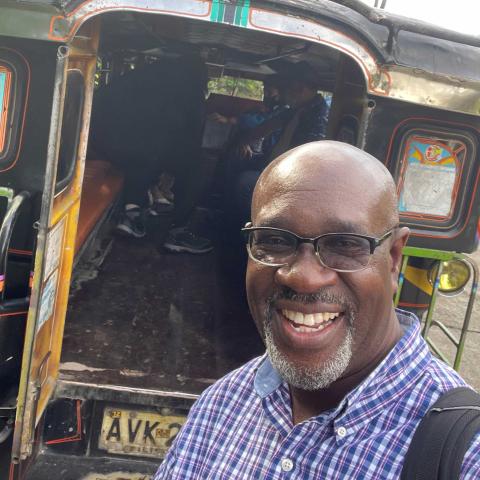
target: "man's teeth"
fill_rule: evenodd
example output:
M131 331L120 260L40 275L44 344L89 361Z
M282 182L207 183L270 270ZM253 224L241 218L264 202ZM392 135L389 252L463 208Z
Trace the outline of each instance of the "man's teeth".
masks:
M282 313L287 319L293 322L299 331L311 331L312 327L316 329L323 329L329 324L337 317L340 315L340 312L322 312L311 314L304 314L300 312L296 311L287 310L283 309Z

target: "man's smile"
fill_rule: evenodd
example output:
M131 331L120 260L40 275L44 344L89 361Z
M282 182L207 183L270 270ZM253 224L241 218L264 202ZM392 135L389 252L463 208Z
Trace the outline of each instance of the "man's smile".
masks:
M299 311L283 309L280 311L284 317L289 321L298 332L305 333L310 333L322 330L333 323L333 322L342 312L318 312L305 314Z
M328 352L333 346L337 346L341 341L345 334L343 326L346 315L344 309L339 304L299 304L295 305L290 302L279 301L277 305L273 306L272 310L275 320L272 325L273 329L276 333L277 340L282 344L289 349L294 348Z

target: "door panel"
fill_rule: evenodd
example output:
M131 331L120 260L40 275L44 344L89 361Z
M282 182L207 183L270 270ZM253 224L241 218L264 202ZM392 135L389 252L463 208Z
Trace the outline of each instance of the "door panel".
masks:
M39 421L53 392L58 371L73 260L88 132L98 41L98 24L93 22L84 27L70 46L59 48L49 143L45 185L42 201L42 209L38 229L38 235L33 284L23 359L12 456L14 462L21 462L31 456L35 427ZM56 182L57 170L63 151L68 150L62 142L74 142L74 153L71 166L60 165L59 170L69 171L68 182ZM77 111L79 118L72 120L68 102L74 97L81 110ZM74 88L81 89L81 96L71 95L69 77L75 77ZM72 128L77 128L77 135L72 135Z

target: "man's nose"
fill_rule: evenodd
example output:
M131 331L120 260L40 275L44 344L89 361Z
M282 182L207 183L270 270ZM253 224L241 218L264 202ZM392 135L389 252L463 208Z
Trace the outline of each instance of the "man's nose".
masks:
M324 287L335 285L338 280L338 272L323 266L314 250L313 245L304 244L299 246L296 256L288 265L281 267L276 271L275 280L280 284L288 287L298 293L313 293Z

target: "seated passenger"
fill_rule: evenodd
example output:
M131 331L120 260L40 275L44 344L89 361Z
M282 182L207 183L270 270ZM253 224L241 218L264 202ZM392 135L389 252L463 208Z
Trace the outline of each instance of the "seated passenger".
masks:
M225 117L216 113L211 115L210 118L220 122L229 123L237 126L239 139L255 130L255 128L280 114L286 108L281 99L282 95L283 82L282 78L276 75L272 75L264 80L264 95L262 108L258 110L247 112L237 117ZM227 178L230 178L240 171L245 169L247 164L252 166L263 163L263 158L268 155L281 132L280 127L276 132L269 133L268 137L256 137L249 143L241 143L235 142L235 147L229 152L227 162Z
M283 98L288 107L281 109L277 115L248 131L240 138L238 151L247 151L244 166L233 181L229 190L234 196L234 209L240 218L238 223L243 224L249 217L253 189L260 174L271 160L279 156L289 149L312 141L323 140L326 136L329 108L323 96L318 93L318 79L316 74L310 66L304 61L290 67L284 77ZM260 162L256 161L251 169L246 145L262 137L269 144L270 148L262 157Z
M159 204L158 181L164 188L165 180L161 173L167 172L175 177L175 191L174 218L169 243L173 251L188 251L192 253L203 253L212 249L210 241L195 236L186 228L187 220L201 192L195 183L200 176L200 150L205 111L206 70L203 62L197 57L186 57L178 59L164 59L129 71L96 93L92 115L91 142L93 149L125 172L124 212L116 230L133 237L140 238L145 235L145 217L147 213L157 213ZM168 204L172 208L172 199L166 199Z

